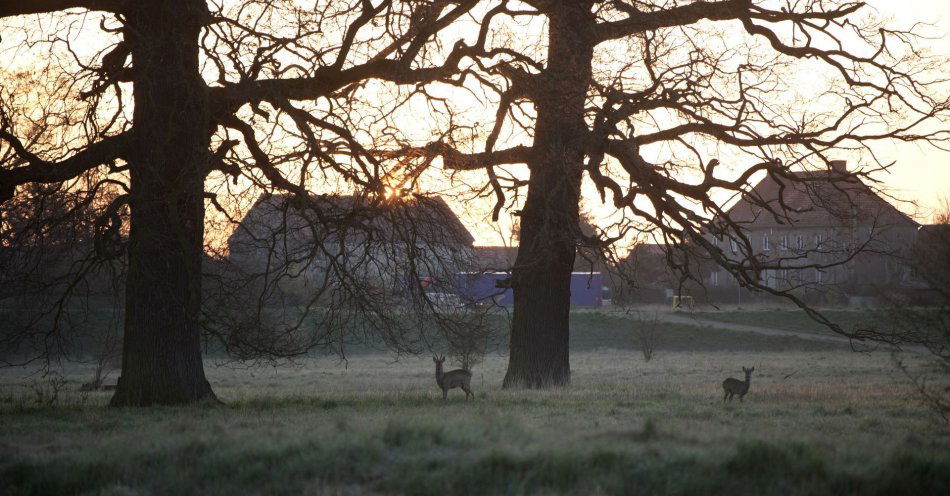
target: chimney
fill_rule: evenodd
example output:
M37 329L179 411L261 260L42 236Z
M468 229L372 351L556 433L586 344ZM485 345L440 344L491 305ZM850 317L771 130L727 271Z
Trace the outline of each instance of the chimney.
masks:
M839 173L845 174L848 172L847 167L847 160L831 160L830 165L832 170Z

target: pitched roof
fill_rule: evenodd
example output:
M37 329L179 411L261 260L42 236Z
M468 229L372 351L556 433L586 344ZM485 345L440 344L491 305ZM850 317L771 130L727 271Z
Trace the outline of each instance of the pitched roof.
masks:
M477 267L496 270L508 270L513 266L517 256L518 246L473 246Z
M795 172L789 179L768 175L751 190L743 194L739 201L728 210L727 214L730 219L746 228L781 227L832 227L846 225L905 225L916 226L917 222L898 210L855 176L844 176L838 170ZM778 218L762 205L767 206L780 214ZM788 219L784 217L783 212L787 212Z
M312 237L314 231L329 236L347 236L370 235L396 241L407 241L415 238L429 244L458 245L471 245L475 240L444 200L440 198L417 195L394 202L381 203L353 195L313 195L308 203L302 205L290 194L262 194L241 221L241 226L229 238L229 244L247 240L248 236L256 237L273 235L274 231L283 229L288 236L303 237Z
M666 250L664 245L656 243L638 243L633 248L627 258L633 257L648 256L665 256Z

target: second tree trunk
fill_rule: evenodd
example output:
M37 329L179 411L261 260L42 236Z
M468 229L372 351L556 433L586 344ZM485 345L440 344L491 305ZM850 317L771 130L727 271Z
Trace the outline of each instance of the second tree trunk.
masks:
M520 245L511 280L514 294L514 306L508 369L503 386L538 388L568 384L570 380L569 344L570 284L576 250L581 180L587 131L584 114L587 91L590 82L594 40L593 35L594 21L589 2L557 2L550 9L548 62L535 95L537 114L533 154L529 161L530 176L526 202L521 215Z

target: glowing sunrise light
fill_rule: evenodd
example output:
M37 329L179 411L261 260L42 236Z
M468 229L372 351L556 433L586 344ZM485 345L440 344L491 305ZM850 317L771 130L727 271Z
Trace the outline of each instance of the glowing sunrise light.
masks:
M391 201L409 197L412 195L411 191L405 188L390 186L385 186L383 194L386 200Z

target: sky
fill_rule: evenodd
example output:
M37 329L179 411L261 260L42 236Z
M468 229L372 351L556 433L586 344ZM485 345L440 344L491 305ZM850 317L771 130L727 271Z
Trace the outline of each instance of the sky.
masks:
M944 201L950 201L950 153L922 143L897 143L882 141L873 143L872 148L884 164L894 162L887 171L871 176L881 182L875 186L880 187L891 196L887 199L900 209L922 223L930 222L937 209L941 207ZM930 50L933 54L950 56L950 0L868 0L869 5L877 11L877 16L892 19L887 25L899 28L905 28L919 22L933 24L920 30L935 39L920 40L919 47ZM588 184L584 194L590 199L584 205L593 218L606 217L613 211L613 207L599 205L592 186ZM505 237L494 230L476 224L473 230L478 244L497 244ZM946 76L950 78L950 67L946 67ZM729 201L724 197L723 202Z
M881 187L892 197L887 199L900 209L922 223L931 222L934 215L950 198L950 151L943 151L928 144L916 143L897 143L880 141L871 146L883 163L894 163L887 171L871 176L882 183L875 186ZM919 40L920 48L928 49L935 55L944 55L950 57L950 0L867 0L880 17L892 19L887 25L899 28L905 28L919 22L933 24L920 30L935 39ZM590 209L595 216L602 215L611 209L591 205ZM945 70L945 77L950 77L950 65ZM950 128L950 121L943 125Z
M878 147L882 155L889 157L896 162L888 175L882 177L893 190L896 197L917 202L920 208L916 213L910 205L897 205L909 214L916 214L926 220L939 205L942 198L950 199L950 152L941 151L929 146L916 144L899 144L878 143ZM883 14L892 15L896 23L904 25L917 21L926 21L935 23L933 31L942 35L942 39L931 40L930 47L934 52L950 55L950 0L871 0L871 4ZM946 67L946 72L950 77L950 67Z
M875 152L886 162L895 161L887 174L880 174L875 178L885 183L895 198L908 201L897 203L898 208L926 223L943 198L950 198L950 152L942 151L928 145L916 144L880 142L874 145ZM895 25L899 27L907 27L916 22L927 22L935 24L926 30L938 38L921 41L922 45L935 53L950 55L950 0L869 0L870 4L883 16L892 17ZM477 244L499 244L507 237L507 232L511 224L511 218L506 216L498 226L485 221L491 209L490 202L478 208L453 202L453 206L472 231ZM609 211L610 207L598 207L595 200L584 205L596 216ZM945 72L950 77L950 66Z

